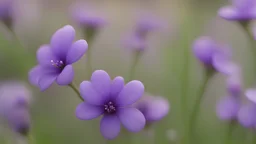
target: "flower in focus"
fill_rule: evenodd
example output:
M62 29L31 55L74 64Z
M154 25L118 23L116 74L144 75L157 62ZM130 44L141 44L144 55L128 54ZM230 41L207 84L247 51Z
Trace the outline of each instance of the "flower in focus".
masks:
M141 112L137 109L130 106L133 104L143 95L144 91L144 85L140 81L134 80L130 82L125 85L123 77L117 77L112 80L106 72L102 70L98 70L93 73L91 77L91 81L83 81L80 85L80 95L84 98L85 102L79 104L76 110L76 115L78 119L85 120L90 120L95 118L103 114L100 124L100 129L101 133L105 138L109 139L113 139L120 133L121 122L125 128L132 132L137 132L143 129L145 125L145 118Z
M144 95L141 100L138 101L135 105L135 107L139 109L144 115L146 119L147 122L152 122L160 120L166 116L168 114L170 107L168 100L162 97L155 97L147 95Z
M254 128L256 123L256 115L255 117L256 109L256 105L252 103L245 105L240 108L238 115L238 120L241 125L248 128Z
M61 28L54 33L52 37L49 45L44 45L39 48L37 52L37 59L39 64L32 69L29 73L29 79L31 83L39 87L42 91L46 90L56 79L57 84L62 85L67 85L71 83L74 77L74 72L72 64L79 60L85 53L87 51L88 45L85 40L78 40L73 43L75 36L75 31L73 27L68 25Z
M10 126L13 130L19 134L23 135L27 135L29 131L30 127L30 122L29 107L31 100L31 94L30 90L22 83L18 82L11 81L13 82L5 82L0 85L0 116L1 116L7 120Z
M203 36L194 41L193 46L193 50L194 54L199 61L203 63L205 67L209 69L213 69L219 72L224 74L229 75L234 71L237 69L237 65L231 61L231 50L218 44L213 40L209 37L207 37Z
M220 9L219 12L218 12L221 17L227 20L240 21L247 21L252 20L256 18L256 1L254 0L232 0L232 6L226 6Z
M13 6L14 0L3 0L1 1L0 2L0 18L3 23L9 28L12 28L13 20Z

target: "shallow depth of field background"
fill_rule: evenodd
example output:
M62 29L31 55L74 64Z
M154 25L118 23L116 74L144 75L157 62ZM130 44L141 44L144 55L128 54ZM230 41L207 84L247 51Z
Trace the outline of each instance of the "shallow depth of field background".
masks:
M184 125L181 119L182 114L180 109L182 102L180 102L181 91L188 91L188 99L189 107L192 106L200 83L202 67L194 57L191 51L189 57L190 66L189 71L190 77L188 89L183 89L181 83L182 71L185 58L184 56L184 50L189 51L193 40L202 35L211 36L219 42L233 47L233 59L242 66L245 78L245 87L248 87L248 83L253 82L253 76L250 71L253 64L249 41L240 27L234 22L228 22L218 17L217 12L220 7L229 4L229 0L128 0L91 0L86 1L90 9L106 18L108 22L107 26L101 30L94 42L88 45L92 50L92 58L93 70L102 69L108 72L112 78L116 76L121 76L128 77L131 59L131 53L123 47L122 39L132 31L140 12L145 11L153 13L157 20L162 21L163 27L151 33L148 41L150 46L145 52L136 70L135 79L141 80L145 84L146 91L154 95L160 95L168 98L171 104L171 110L168 116L155 125L155 144L174 144L173 135L178 142ZM81 31L70 19L70 11L69 6L76 0L20 0L17 4L18 15L15 26L15 31L26 49L23 49L19 44L12 40L12 36L2 24L0 27L0 48L4 50L0 52L0 63L1 65L0 76L3 80L10 79L17 79L26 80L28 70L37 63L35 56L37 48L41 45L49 42L51 35L59 28L67 24L73 25L77 31L76 39L82 38ZM33 124L32 132L36 140L36 144L103 144L104 140L99 131L99 119L90 121L80 121L75 116L75 108L80 102L73 91L68 87L61 87L54 84L51 88L44 92L40 92L38 88L31 86L34 93L34 102L31 109ZM216 101L222 96L226 95L225 88L225 81L223 76L217 74L211 81L207 89L196 129L200 144L217 144L222 143L226 130L227 125L216 117L215 110ZM75 82L78 86L81 81L85 80L88 76L85 63L86 59L84 56L79 62L75 64ZM249 138L248 133L243 127L237 127L233 135L234 144L240 144ZM132 143L129 135L120 135L114 140L106 142L108 143L125 144ZM137 142L146 138L139 134L131 134L138 138ZM0 133L0 141L5 135L2 129ZM175 130L176 136L172 134Z

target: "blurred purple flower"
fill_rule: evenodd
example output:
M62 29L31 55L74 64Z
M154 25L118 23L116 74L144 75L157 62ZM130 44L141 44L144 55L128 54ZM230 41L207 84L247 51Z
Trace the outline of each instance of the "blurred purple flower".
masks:
M13 6L14 0L3 0L1 1L0 2L0 18L6 26L10 28L12 27L13 15Z
M7 119L10 126L14 131L20 134L25 135L28 133L30 126L30 122L29 107L31 100L31 94L30 90L26 87L26 85L20 82L11 81L9 82L3 82L0 86L0 115L6 119Z
M245 21L252 20L256 18L256 1L254 0L232 0L232 6L226 6L220 9L218 13L220 14L218 15L227 20L241 21Z
M135 107L139 109L144 115L146 119L147 122L152 122L160 120L166 116L168 114L170 107L168 100L162 97L155 97L147 95L144 95L141 100L138 101L135 105Z
M85 102L79 104L76 110L76 115L78 119L85 120L90 120L95 118L103 114L100 125L100 130L103 136L108 139L113 139L119 134L120 130L121 122L125 128L132 132L137 132L143 129L145 125L145 118L141 112L137 109L130 106L134 103L143 95L144 91L144 85L140 81L134 80L125 85L123 77L117 77L112 81L109 75L105 71L101 70L98 70L93 73L91 77L91 81L83 81L80 85L80 95L84 98Z
M256 125L255 126L256 122L256 115L255 117L256 111L256 105L252 103L245 105L240 108L238 115L238 120L241 125L248 128L254 128Z
M242 76L240 67L237 66L235 70L234 68L234 71L228 76L227 81L227 89L229 93L233 96L240 96L242 93L242 88L243 90L242 83Z
M231 96L226 96L222 98L217 105L216 112L217 112L217 116L222 120L232 120L236 119L240 106L240 101L239 97Z
M137 23L135 27L135 37L138 37L140 39L146 39L147 36L149 32L150 32L162 26L162 24L157 20L152 17L147 16L143 16L142 18L141 16Z
M67 25L56 31L53 35L51 41L49 45L44 45L39 48L37 52L37 58L39 65L35 66L29 73L29 79L31 83L41 88L41 92L45 90L56 80L57 84L62 85L66 85L70 84L73 80L74 76L74 72L72 64L77 61L86 53L88 46L87 42L84 40L78 40L73 43L75 36L75 31L73 27L69 25Z
M74 11L73 9L72 15L73 21L77 24L82 28L87 29L96 29L94 30L101 28L106 25L106 20L102 17L96 15L88 12L83 9L75 9Z
M245 95L250 101L256 104L256 89L248 89L247 91L246 89Z
M146 41L135 36L129 36L131 37L127 37L124 42L124 44L125 48L137 51L144 51L148 46Z
M231 50L218 44L213 40L209 37L203 36L194 41L193 46L193 50L194 54L198 60L200 60L207 68L212 69L212 68L219 72L224 74L229 75L237 68L237 65L231 61Z
M22 135L27 135L30 129L31 122L30 121L30 115L28 110L24 108L18 108L10 110L9 114L7 115L7 119L10 126L14 131Z

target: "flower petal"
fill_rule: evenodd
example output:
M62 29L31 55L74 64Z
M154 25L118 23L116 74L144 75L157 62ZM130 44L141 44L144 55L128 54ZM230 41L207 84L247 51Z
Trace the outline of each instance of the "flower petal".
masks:
M114 80L112 81L110 93L111 98L113 98L113 99L117 97L122 90L125 84L123 77L117 76L119 77L114 78Z
M67 65L62 71L57 78L57 84L62 85L67 85L71 83L73 81L74 77L74 71L72 65Z
M55 32L52 37L51 40L50 44L52 49L53 53L59 57L57 58L64 59L65 59L68 51L72 44L75 37L75 31L73 27L69 25L66 25Z
M130 82L124 86L124 87L116 99L116 101L117 105L122 106L124 106L132 104L138 100L139 99L140 99L144 92L144 86L140 81L134 80Z
M40 65L47 66L52 66L51 61L51 60L55 61L57 60L52 51L49 45L42 45L37 51L37 60Z
M55 80L56 80L57 76L56 74L45 74L41 77L40 78L39 80L38 83L39 81L38 86L40 87L41 91L43 91L50 87Z
M153 98L151 103L150 104L149 106L148 104L148 108L145 114L144 113L146 120L152 121L156 121L161 119L167 115L169 111L170 107L169 102L165 99L161 97L155 97L157 98Z
M72 45L67 54L66 63L67 64L71 64L77 61L84 55L87 50L88 46L87 42L84 40L79 40L74 43Z
M222 120L232 120L236 118L239 110L240 108L240 101L238 97L231 96L227 96L223 98L222 98L218 104L217 103L216 112L218 117Z
M249 104L251 105L246 105L242 107L241 108L238 113L238 119L239 123L245 127L252 128L254 127L256 122L256 118L255 114L256 112L256 108L255 104Z
M85 101L91 104L96 105L102 105L105 101L104 97L97 92L92 85L92 83L88 81L83 81L80 85L80 93L82 97L83 97Z
M97 70L94 72L93 73L91 77L91 82L93 86L93 87L98 93L104 97L108 97L110 93L111 80L110 77L107 72L106 72L102 70Z
M41 76L43 75L41 66L38 65L34 67L29 71L29 82L33 85L38 86L38 82Z
M249 100L255 103L256 103L256 89L248 89L247 91L246 89L245 95Z
M84 103L79 104L76 109L76 117L81 120L90 120L95 118L101 115L102 113L103 115L104 109L101 107L93 105L83 102Z
M132 132L138 132L144 128L146 121L144 116L138 109L134 108L123 108L118 111L118 116L122 124L123 124L125 128Z
M118 135L120 131L120 122L117 116L115 115L103 115L105 116L101 119L100 128L101 134L107 139L114 139L117 135L118 137Z
M230 20L239 20L240 19L239 15L236 10L232 7L228 6L221 8L218 13L219 13L219 16L225 19Z

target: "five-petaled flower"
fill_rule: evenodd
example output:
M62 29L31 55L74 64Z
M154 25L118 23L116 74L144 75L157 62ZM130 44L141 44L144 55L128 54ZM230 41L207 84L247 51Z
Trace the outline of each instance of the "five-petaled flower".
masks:
M87 50L88 46L87 42L84 40L79 40L73 43L75 36L75 31L73 27L68 25L60 29L55 32L52 37L49 45L45 45L41 46L37 52L37 58L39 65L35 66L29 73L29 79L31 83L39 87L42 91L45 90L56 80L57 84L62 85L66 85L70 84L73 80L74 76L74 72L72 64L80 59L84 55Z
M227 20L240 21L248 21L256 19L256 9L255 11L256 5L256 1L254 0L232 0L232 6L226 6L220 9L219 12L219 16Z
M103 114L100 125L100 130L103 136L107 139L113 139L120 133L121 122L125 128L132 132L137 132L143 129L145 125L145 118L143 114L137 109L131 106L144 94L144 85L140 81L134 80L130 82L125 85L124 79L121 77L117 77L112 80L109 75L105 71L101 70L96 70L91 77L91 81L83 81L80 85L80 92L85 101L83 103L79 104L76 110L76 115L78 119L84 120L88 120L93 119Z

